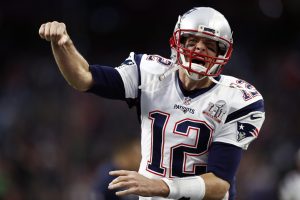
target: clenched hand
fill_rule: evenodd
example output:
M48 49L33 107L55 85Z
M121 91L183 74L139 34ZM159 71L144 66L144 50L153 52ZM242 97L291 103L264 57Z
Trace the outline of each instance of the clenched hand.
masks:
M66 26L64 23L56 22L58 21L54 21L52 22L48 22L41 25L39 29L39 34L41 38L51 42L60 46L65 44L68 42L70 42L70 38L66 30Z

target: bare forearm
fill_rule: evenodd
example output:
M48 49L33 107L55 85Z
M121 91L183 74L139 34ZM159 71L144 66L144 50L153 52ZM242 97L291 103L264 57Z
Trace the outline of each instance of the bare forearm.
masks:
M68 83L77 90L84 91L88 89L92 86L92 75L89 71L89 65L87 61L80 54L75 47L67 32L65 24L54 21L53 22L49 22L42 24L39 30L39 34L41 38L51 42L52 50L57 64L62 74Z
M54 57L57 64L62 74L67 82L73 87L78 90L83 91L84 91L90 88L92 83L92 77L90 72L89 71L89 65L88 63L77 50L73 44L74 43L70 40L63 45L59 45L54 42L51 42L51 45Z

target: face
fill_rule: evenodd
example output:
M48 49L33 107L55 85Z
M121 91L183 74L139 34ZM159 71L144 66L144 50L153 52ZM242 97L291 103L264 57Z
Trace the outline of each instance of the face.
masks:
M203 37L191 35L186 39L184 43L184 47L188 49L193 52L201 54L205 56L211 56L213 57L217 56L218 51L218 47L217 42L211 39ZM203 60L193 59L192 60L193 63L200 64L206 67L208 67L209 64L212 58L204 57L203 56ZM187 56L185 57L187 61L190 61L190 57Z

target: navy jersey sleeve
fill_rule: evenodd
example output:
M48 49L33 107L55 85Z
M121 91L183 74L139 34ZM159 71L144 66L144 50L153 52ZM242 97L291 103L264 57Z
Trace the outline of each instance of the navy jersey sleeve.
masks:
M208 165L207 172L211 172L215 174L218 177L226 181L231 184L233 181L240 162L242 155L242 148L233 145L220 142L214 142L210 148L209 154L208 157Z
M102 97L113 99L125 100L125 93L124 84L120 75L118 71L115 69L111 67L96 65L90 65L89 68L92 74L93 80L93 86L86 92L90 92L93 93Z

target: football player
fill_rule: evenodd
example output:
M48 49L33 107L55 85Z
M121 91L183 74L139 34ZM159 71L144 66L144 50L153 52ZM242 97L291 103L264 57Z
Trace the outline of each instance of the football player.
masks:
M55 59L63 75L70 85L80 91L89 91L106 98L125 100L130 106L137 105L141 127L142 158L138 172L123 170L110 171L110 175L117 177L109 184L108 189L117 189L116 195L127 195L132 194L139 195L141 199L188 199L192 200L207 199L235 199L235 176L243 152L253 140L257 138L265 117L264 110L264 102L262 96L252 85L245 81L231 76L221 75L224 65L228 62L231 56L233 42L231 29L225 17L219 12L212 8L206 7L198 7L190 10L178 18L170 43L172 52L171 60L157 55L138 54L131 52L128 58L119 66L115 68L98 65L90 65L78 52L68 34L64 23L50 22L41 25L39 33L42 38L50 41Z

